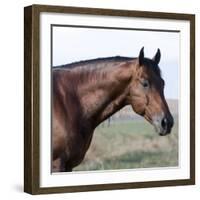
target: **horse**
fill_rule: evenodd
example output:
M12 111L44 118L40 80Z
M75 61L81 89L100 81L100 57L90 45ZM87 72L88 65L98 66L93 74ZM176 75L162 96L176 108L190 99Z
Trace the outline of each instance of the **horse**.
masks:
M121 57L119 56L113 57L92 59L54 67L52 67L52 79L53 83L52 90L53 97L52 108L52 172L70 172L78 165L82 162L91 142L95 128L102 122L127 105L131 105L134 112L142 116L150 123L154 126L155 130L160 136L164 136L170 133L174 123L174 121L164 96L164 87L165 83L161 75L161 71L158 65L162 56L159 48L152 59L144 57L144 46L140 51L138 57Z

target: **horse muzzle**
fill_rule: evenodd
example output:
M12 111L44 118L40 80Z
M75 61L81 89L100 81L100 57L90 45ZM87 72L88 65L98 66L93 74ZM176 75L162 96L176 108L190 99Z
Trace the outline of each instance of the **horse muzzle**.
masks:
M174 124L174 120L172 116L170 115L172 114L165 115L161 114L163 115L158 115L154 116L152 120L152 124L154 125L156 131L160 136L164 136L171 133L172 128Z

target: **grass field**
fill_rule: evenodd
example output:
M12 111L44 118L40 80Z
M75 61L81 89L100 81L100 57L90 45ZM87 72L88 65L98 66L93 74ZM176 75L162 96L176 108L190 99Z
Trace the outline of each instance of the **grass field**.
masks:
M166 136L161 137L155 132L153 127L149 123L142 119L137 119L135 120L130 120L114 122L111 122L110 126L104 123L98 127L95 131L93 139L88 151L83 162L77 167L73 170L78 171L105 170L142 168L178 166L178 123L175 119L175 124L171 134Z

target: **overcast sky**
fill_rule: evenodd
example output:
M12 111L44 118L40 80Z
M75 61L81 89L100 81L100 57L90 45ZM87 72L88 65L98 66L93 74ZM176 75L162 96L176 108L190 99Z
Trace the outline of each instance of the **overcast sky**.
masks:
M119 55L119 56L136 57L138 56L140 50L144 45L145 57L152 58L155 54L159 47L161 51L161 61L159 65L161 69L164 79L166 83L165 90L165 94L166 98L178 99L178 88L179 78L178 74L179 68L179 33L171 32L164 32L129 30L120 30L84 28L60 27L53 27L53 66L65 64L82 60L92 59L100 57L107 57Z

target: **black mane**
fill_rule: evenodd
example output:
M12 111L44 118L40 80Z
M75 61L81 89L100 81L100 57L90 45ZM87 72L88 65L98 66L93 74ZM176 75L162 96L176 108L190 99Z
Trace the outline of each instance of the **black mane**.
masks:
M82 65L93 64L97 64L99 62L118 62L129 61L137 58L126 57L116 56L114 57L109 57L99 58L88 60L84 60L76 62L75 62L68 64L61 65L57 66L53 66L54 69L59 68L67 68L69 69L81 66Z
M60 69L58 70L67 69L71 69L85 65L91 64L89 65L94 66L92 65L96 66L99 62L121 62L130 61L136 59L136 57L129 57L116 56L112 57L108 57L98 58L88 60L84 60L76 62L73 62L69 64L60 65L56 66L53 66L53 69ZM143 62L144 66L149 67L159 76L161 76L161 71L158 65L152 60L148 58L144 58Z

